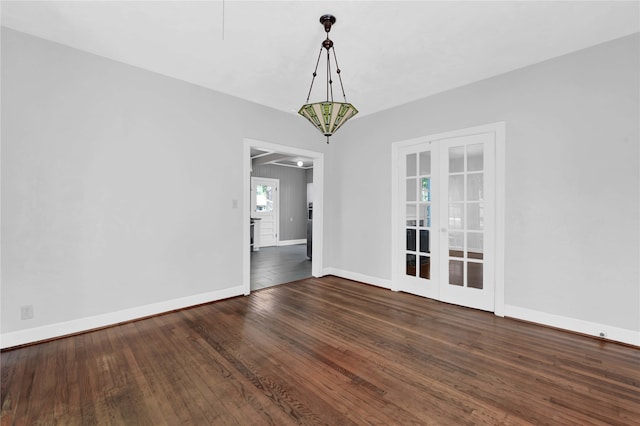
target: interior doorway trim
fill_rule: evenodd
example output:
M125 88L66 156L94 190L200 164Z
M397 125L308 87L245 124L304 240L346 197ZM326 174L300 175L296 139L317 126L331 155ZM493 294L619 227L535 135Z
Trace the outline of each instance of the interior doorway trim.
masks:
M391 232L392 242L398 241L400 231L396 225L399 219L399 208L395 201L398 197L398 166L400 149L408 146L420 144L427 142L435 142L439 140L485 133L495 133L495 217L496 221L495 230L495 298L494 313L498 316L505 316L504 287L505 229L505 122L496 122L478 126L435 134L392 143L392 195ZM398 270L399 272L398 257L395 248L391 249L391 254L392 281L391 290L398 291Z
M242 268L243 266L242 283L245 295L250 295L250 257L249 244L250 238L249 219L251 215L251 186L250 182L251 164L251 148L254 148L276 152L303 156L313 159L313 226L312 231L313 235L312 246L312 276L321 278L323 265L323 218L324 154L317 152L253 139L245 138L243 142L243 216L246 221L242 234L243 247Z

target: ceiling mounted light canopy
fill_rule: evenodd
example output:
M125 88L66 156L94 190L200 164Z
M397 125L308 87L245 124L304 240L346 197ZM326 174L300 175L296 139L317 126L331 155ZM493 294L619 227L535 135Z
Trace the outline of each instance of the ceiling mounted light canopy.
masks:
M327 35L321 46L317 61L306 102L300 109L298 113L306 118L319 130L327 137L327 143L329 143L329 137L335 133L345 122L358 113L358 110L351 104L347 102L341 77L341 71L337 63L337 59L333 45L333 41L329 39L329 32L336 19L333 15L326 14L320 17L320 22L323 26ZM324 49L326 49L326 100L313 103L309 103L314 81L317 74L318 66ZM333 57L336 71L342 91L344 102L335 102L333 99L333 90L331 72L331 51L333 51Z

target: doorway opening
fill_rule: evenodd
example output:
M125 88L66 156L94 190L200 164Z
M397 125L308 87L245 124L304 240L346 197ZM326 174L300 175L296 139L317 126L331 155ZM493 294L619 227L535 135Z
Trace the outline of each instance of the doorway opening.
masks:
M320 277L322 269L322 245L324 158L322 153L250 139L244 139L244 214L247 220L247 226L243 228L243 241L247 242L243 255L243 280L244 294L248 295L253 290L299 279L310 276ZM279 211L280 220L268 215L275 210ZM290 187L284 182L293 178L294 185ZM278 224L266 223L277 219ZM266 229L261 229L263 220ZM313 205L313 217L310 212ZM302 178L302 185L297 181Z

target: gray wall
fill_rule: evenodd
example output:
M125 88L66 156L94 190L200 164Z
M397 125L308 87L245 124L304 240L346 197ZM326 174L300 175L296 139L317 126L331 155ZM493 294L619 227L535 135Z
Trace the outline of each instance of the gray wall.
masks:
M248 245L241 236L249 221L243 214L246 200L243 194L243 137L315 151L327 149L306 122L293 114L288 114L8 29L2 27L2 113L1 204L2 224L1 329L4 333L74 320L242 286L242 256ZM20 306L31 304L34 309L34 319L20 320Z
M278 241L306 239L307 208L306 205L306 179L307 174L305 169L265 164L253 167L252 177L260 177L278 179L280 180L279 191L280 211L279 234Z
M397 141L500 121L506 121L506 243L505 304L542 312L634 330L640 330L640 243L639 74L640 35L636 34L389 110L354 120L332 137L332 145L337 149L325 188L333 205L326 208L326 240L331 246L325 261L336 268L383 279L391 278L391 144Z

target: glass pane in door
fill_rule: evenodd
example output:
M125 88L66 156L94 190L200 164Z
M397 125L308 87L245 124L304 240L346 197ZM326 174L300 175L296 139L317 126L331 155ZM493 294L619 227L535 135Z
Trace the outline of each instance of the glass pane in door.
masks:
M415 229L408 228L406 232L406 250L409 251L416 251L416 237L417 237Z
M465 146L458 146L454 147L449 147L449 173L455 173L464 172L465 152Z
M420 278L429 279L431 278L431 274L430 270L431 264L431 260L429 256L420 256L420 269L419 274Z
M273 187L269 185L256 185L256 212L269 212L273 211Z
M430 175L431 173L431 151L427 151L423 152L420 152L419 157L419 171L420 175Z
M415 276L416 274L416 255L412 254L407 254L406 257L406 275Z
M416 176L417 166L417 158L416 154L410 154L406 156L406 176L408 177L412 177Z
M483 170L484 164L484 144L473 144L467 146L467 166L466 170L469 172L475 171L479 171Z
M457 257L462 258L464 255L464 232L449 232L449 257Z
M431 227L431 205L429 204L420 204L419 209L419 226L424 227Z
M462 286L464 281L463 276L463 268L464 262L456 260L449 260L449 284L453 285Z
M416 201L416 191L417 187L415 178L411 178L406 180L406 200L409 201Z
M414 204L407 204L406 207L406 226L416 226L417 224L416 219L417 221L416 205Z
M483 264L481 263L467 261L467 283L468 287L480 289L484 288L483 287Z
M421 254L422 253L430 253L429 236L429 230L423 229L421 229L420 232L420 245L419 245Z
M468 258L473 259L483 259L483 236L484 236L482 232L467 232L467 254Z
M484 199L483 186L483 175L484 174L480 173L467 174L467 189L468 193L467 198L471 201L481 201Z
M448 197L449 201L463 201L465 197L464 196L464 175L450 175L449 178L449 195Z
M420 201L431 201L431 179L428 177L424 177L422 178L421 179L421 192Z

